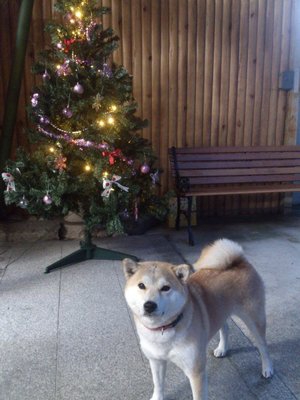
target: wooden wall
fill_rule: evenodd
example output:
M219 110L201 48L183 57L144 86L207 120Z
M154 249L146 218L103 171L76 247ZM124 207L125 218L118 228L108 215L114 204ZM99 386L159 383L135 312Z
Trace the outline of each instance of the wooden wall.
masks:
M169 183L167 148L171 146L254 145L277 145L285 143L294 144L297 119L297 95L279 89L280 72L300 65L295 65L295 47L300 40L296 35L297 30L295 16L299 10L299 0L102 0L103 5L111 7L112 13L104 18L104 25L113 27L121 38L120 47L114 54L115 62L124 64L134 78L134 94L139 106L139 112L142 117L149 119L150 125L141 133L151 140L165 172L161 177L163 188L167 188ZM42 32L43 21L52 15L51 0L36 0L18 118L15 145L27 142L22 129L26 125L25 106L35 79L29 73L31 63L38 49L43 47L45 38ZM17 0L11 0L2 4L0 16L1 76L7 81L13 36L16 26ZM263 195L244 200L220 199L202 206L209 210L217 209L260 208L266 200ZM1 114L3 109L3 91L5 86L2 82L0 89Z

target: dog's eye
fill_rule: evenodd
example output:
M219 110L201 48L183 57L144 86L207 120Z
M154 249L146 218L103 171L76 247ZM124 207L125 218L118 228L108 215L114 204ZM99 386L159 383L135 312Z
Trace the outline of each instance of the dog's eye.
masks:
M170 286L166 285L165 285L161 288L161 292L162 291L166 292L170 290Z
M139 283L138 286L140 289L145 290L146 288L144 284L143 283Z

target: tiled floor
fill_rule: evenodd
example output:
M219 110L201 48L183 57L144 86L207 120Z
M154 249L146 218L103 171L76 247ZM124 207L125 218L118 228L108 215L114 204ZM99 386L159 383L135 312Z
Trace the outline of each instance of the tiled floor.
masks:
M152 387L151 377L147 361L141 353L131 318L123 296L124 279L120 261L89 261L44 274L45 267L65 255L78 248L77 241L41 240L33 242L11 243L0 242L0 400L133 400L150 399ZM187 246L185 231L156 229L143 236L102 239L101 246L133 254L144 259L166 260L176 263L195 261L203 245L219 237L228 237L241 243L248 257L256 266L265 281L267 296L268 338L271 353L275 366L275 377L269 382L260 378L260 360L257 352L251 345L244 328L235 322L231 323L231 350L228 357L220 360L212 357L211 350L216 343L216 337L211 343L208 355L209 399L227 400L278 399L287 400L300 398L300 315L299 311L300 289L300 217L283 217L278 219L247 222L223 222L203 224L195 230L196 246ZM170 366L167 375L167 400L185 400L192 399L188 381L175 366Z

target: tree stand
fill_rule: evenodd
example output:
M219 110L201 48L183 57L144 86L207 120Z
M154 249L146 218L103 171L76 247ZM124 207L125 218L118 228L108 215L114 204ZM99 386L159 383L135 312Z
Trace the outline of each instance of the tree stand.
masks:
M55 269L61 268L68 265L77 263L89 260L122 260L125 258L129 258L138 261L138 258L135 256L111 250L98 247L92 243L91 238L91 233L88 231L86 231L84 241L80 242L80 249L74 252L54 263L50 265L46 268L45 273L48 273Z

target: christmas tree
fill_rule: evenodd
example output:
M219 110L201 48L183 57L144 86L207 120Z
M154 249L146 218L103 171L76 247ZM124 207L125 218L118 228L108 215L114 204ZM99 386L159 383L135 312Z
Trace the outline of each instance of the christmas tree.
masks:
M7 184L5 199L7 204L15 204L27 210L31 214L47 218L66 215L71 211L81 214L89 232L96 225L104 226L109 234L123 232L127 220L139 218L144 215L153 215L162 220L166 213L166 205L164 199L157 194L157 189L160 171L156 164L156 158L149 142L138 133L147 123L135 115L137 108L132 92L132 78L123 66L119 66L112 62L112 54L118 45L118 38L111 29L104 29L101 23L102 16L110 10L99 6L95 0L57 0L55 8L62 16L62 23L52 22L48 23L46 29L51 38L51 45L41 53L33 68L33 72L41 77L41 84L33 90L28 110L32 124L29 134L34 150L30 155L23 149L19 149L15 160L7 161L7 170L1 175Z

